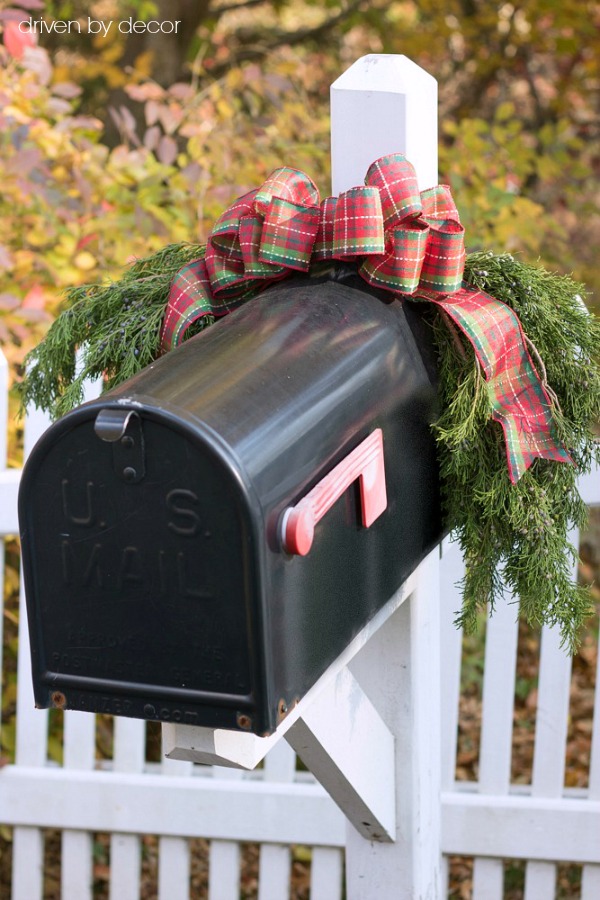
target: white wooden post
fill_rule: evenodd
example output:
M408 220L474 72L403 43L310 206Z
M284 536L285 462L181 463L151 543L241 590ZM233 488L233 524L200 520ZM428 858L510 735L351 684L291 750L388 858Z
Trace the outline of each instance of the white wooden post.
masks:
M252 769L283 735L348 817L347 852L347 900L393 900L441 898L440 789L439 551L437 547L366 627L269 738L179 725L164 726L165 746L170 757ZM421 190L437 183L437 84L430 75L403 56L371 55L359 60L331 86L333 193L362 184L369 164L383 155L401 152L415 165Z
M347 840L347 900L435 898L441 897L440 807L440 735L439 558L436 550L420 568L416 590L354 660L350 667L396 739L395 801L396 805L396 841L391 844L368 842L349 825ZM332 151L332 178L334 194L362 183L368 166L379 156L401 151L415 166L421 191L437 183L437 84L434 78L403 55L371 55L361 58L331 86ZM373 758L372 767L375 771L379 760Z

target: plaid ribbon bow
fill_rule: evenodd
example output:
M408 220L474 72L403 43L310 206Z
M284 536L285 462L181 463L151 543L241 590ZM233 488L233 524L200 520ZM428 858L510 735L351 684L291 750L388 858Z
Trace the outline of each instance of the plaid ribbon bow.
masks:
M534 368L517 315L512 309L484 292L463 284L464 230L448 186L439 185L420 193L414 168L400 153L376 160L368 170L364 184L319 202L319 191L305 173L284 166L274 171L260 188L241 196L217 221L210 234L204 256L181 268L172 283L161 334L161 346L163 353L181 343L188 327L203 315L223 316L273 283L296 271L307 272L313 263L322 260L357 260L361 277L369 283L403 297L427 300L439 306L471 342L486 379L493 419L501 424L505 437L509 478L514 484L537 457L571 463L570 454L557 438L549 396Z

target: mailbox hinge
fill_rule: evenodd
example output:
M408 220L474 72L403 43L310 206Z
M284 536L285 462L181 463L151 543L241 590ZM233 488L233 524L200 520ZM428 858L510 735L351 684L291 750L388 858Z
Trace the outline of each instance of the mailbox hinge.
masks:
M124 481L128 483L138 483L145 477L145 456L142 421L138 413L131 409L121 409L107 408L100 411L95 420L94 431L101 440L112 444L113 460L113 466L116 474Z

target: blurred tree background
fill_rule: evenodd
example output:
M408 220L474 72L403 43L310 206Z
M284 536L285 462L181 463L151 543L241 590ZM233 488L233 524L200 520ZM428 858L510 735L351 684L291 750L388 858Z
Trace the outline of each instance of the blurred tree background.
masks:
M440 100L440 180L450 184L467 230L467 247L516 252L587 283L590 303L600 307L600 274L594 260L600 229L598 169L600 165L600 2L589 0L167 0L0 0L0 344L17 379L26 351L41 338L61 306L65 287L118 276L131 257L147 255L172 241L205 239L215 218L235 197L259 184L272 169L283 164L302 168L316 181L323 197L329 193L329 84L358 57L371 52L405 54L438 79ZM10 544L8 563L1 760L13 756L18 566L17 544ZM27 19L79 23L67 33L22 34L17 24ZM181 22L178 32L118 31L117 22ZM9 464L19 465L19 425L12 424ZM89 34L88 19L113 25L104 33ZM595 642L585 678L594 680Z
M0 24L4 30L0 59L0 340L16 371L30 342L38 340L59 307L62 289L72 284L115 276L130 257L149 253L171 240L204 239L213 220L230 200L259 183L272 168L283 163L306 169L327 195L329 182L328 85L355 59L368 52L404 53L438 78L440 94L440 178L451 185L466 226L468 246L515 251L586 282L596 297L600 286L593 256L600 230L598 210L600 3L589 0L528 0L527 4L481 0L269 0L0 0ZM21 34L18 21L73 22L70 33ZM182 22L176 35L167 28L155 34L116 25L130 21ZM89 20L113 24L107 33L88 33Z

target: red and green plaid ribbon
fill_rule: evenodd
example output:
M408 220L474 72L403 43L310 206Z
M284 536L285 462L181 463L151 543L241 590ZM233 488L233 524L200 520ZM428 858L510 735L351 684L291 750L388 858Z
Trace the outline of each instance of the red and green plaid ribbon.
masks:
M433 302L442 308L472 344L486 378L493 418L503 426L510 480L515 483L537 457L571 463L570 455L557 437L548 394L535 371L517 315L509 307L485 293L462 284L465 258L464 230L448 186L440 185L420 193L414 168L400 153L376 160L366 173L365 184L319 202L319 190L303 172L285 167L275 170L260 188L241 197L221 215L209 235L205 256L184 266L173 279L161 334L161 348L164 353L181 343L188 327L203 315L223 316L273 283L295 272L307 272L313 263L322 260L357 260L361 277L370 284L398 295Z

